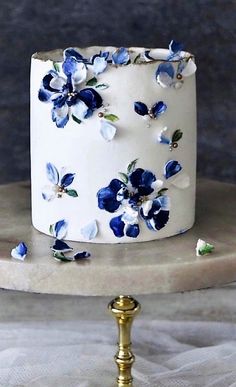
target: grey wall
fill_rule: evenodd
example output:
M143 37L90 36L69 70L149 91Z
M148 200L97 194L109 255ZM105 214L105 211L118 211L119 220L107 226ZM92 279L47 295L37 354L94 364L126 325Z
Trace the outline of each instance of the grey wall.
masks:
M0 66L1 72L0 105L0 183L28 178L29 174L29 73L30 57L33 52L61 47L106 44L121 46L131 46L138 45L145 46L166 47L172 38L184 42L186 49L196 54L198 65L197 79L198 99L198 164L199 174L217 179L236 182L236 130L233 118L235 97L233 82L235 76L233 52L235 48L235 26L234 13L236 9L236 2L232 0L85 0L49 0L45 1L19 0L1 0L0 23L1 28L0 39Z

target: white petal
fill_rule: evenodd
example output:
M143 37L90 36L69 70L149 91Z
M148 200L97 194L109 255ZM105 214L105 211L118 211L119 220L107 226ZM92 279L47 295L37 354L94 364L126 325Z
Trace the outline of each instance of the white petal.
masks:
M104 120L101 120L101 123L100 132L103 138L107 141L111 141L114 137L116 133L117 130L115 126L108 122Z
M125 211L121 218L124 223L126 224L133 225L138 223L138 211L137 211L132 208L128 206L125 209Z
M73 74L72 79L72 83L74 87L75 89L76 87L76 86L85 81L87 76L87 70L85 65L83 64L85 63L78 62L76 66L76 70Z
M163 187L163 183L164 184L162 180L158 179L156 180L151 184L151 188L153 188L155 192L156 192Z
M22 256L22 255L18 253L16 248L15 248L11 250L11 256L15 259L17 259L21 261L25 261L24 260L26 256L26 254Z
M55 108L55 112L57 117L61 118L65 118L67 116L69 109L68 105L66 104L65 104L60 108Z
M183 81L176 81L174 84L174 88L177 89L181 89L183 85Z
M202 255L200 253L200 250L206 246L206 242L204 240L198 239L197 245L196 248L196 255L198 256Z
M44 200L49 201L53 200L56 196L56 191L55 186L49 185L45 185L42 190L42 196Z
M85 117L88 111L88 107L87 106L83 101L79 100L76 104L71 106L71 110L72 114L76 116L79 120L83 120Z
M176 186L177 188L184 189L190 186L190 178L188 174L182 171L172 177L170 181L172 185Z
M66 80L62 77L58 76L59 77L54 77L50 82L50 86L55 89L58 90L62 90L63 86L66 84Z
M95 238L98 232L98 228L96 220L94 220L81 229L81 233L83 237L87 240L91 240Z
M182 76L186 77L190 76L196 72L197 68L197 67L194 61L190 58L181 73L182 75Z
M144 216L147 216L151 208L152 208L153 202L152 200L149 200L147 201L142 204L142 208Z
M160 85L161 86L164 88L170 87L172 85L173 81L172 79L167 73L161 72L157 77L157 81Z

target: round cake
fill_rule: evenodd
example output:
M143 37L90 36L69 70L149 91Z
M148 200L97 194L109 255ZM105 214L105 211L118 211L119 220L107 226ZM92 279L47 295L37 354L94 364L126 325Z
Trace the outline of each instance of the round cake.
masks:
M62 239L100 243L123 243L148 241L163 238L182 233L193 226L195 211L196 149L196 106L195 75L196 67L193 55L184 51L180 43L171 41L168 49L158 49L101 47L75 48L36 53L32 56L31 75L31 169L32 191L32 221L35 228L44 233Z

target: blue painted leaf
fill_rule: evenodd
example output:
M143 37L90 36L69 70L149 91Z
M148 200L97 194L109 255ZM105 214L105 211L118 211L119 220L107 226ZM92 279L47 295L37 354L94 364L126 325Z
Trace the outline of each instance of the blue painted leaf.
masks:
M65 187L67 187L72 184L72 183L74 179L75 173L67 173L69 174L65 174L61 179L60 186Z
M68 245L68 244L63 241L57 239L54 244L51 248L53 251L59 251L65 253L65 252L69 252L73 250L73 248Z
M98 232L98 228L96 220L94 220L82 228L81 231L82 236L87 240L91 240L95 238L96 237Z
M80 251L82 252L78 252L74 255L74 259L77 260L75 261L85 259L90 257L91 255L89 252L85 251Z
M144 116L144 115L148 115L148 109L147 105L142 102L138 101L136 102L134 102L134 109L137 114Z
M182 167L178 161L175 160L171 160L167 162L164 168L164 175L166 179L167 179L175 175L182 170Z
M50 182L55 185L57 185L59 181L59 174L57 168L50 162L46 164L46 171L47 177Z

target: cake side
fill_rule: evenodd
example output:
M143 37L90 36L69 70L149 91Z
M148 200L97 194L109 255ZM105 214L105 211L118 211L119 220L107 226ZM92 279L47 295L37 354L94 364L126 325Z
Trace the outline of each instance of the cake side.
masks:
M32 184L32 223L39 231L59 237L64 233L63 238L78 241L88 241L98 243L112 243L145 241L163 238L180 233L190 228L194 221L196 165L196 109L195 76L186 77L181 88L169 87L164 88L156 82L157 62L130 64L124 66L107 66L104 72L97 74L97 83L85 85L95 75L87 68L86 77L79 85L78 90L93 89L98 92L102 100L101 106L93 110L92 114L79 122L70 116L64 127L58 127L52 119L52 101L43 104L38 98L41 81L53 67L53 61L32 58L31 77L31 162ZM59 77L63 78L63 70L60 62L57 69ZM161 111L154 105L162 101ZM178 62L171 64L177 73ZM144 104L148 110L148 114L142 114L145 109ZM174 133L177 141L172 141ZM131 171L126 170L131 164ZM59 235L56 231L61 227Z

